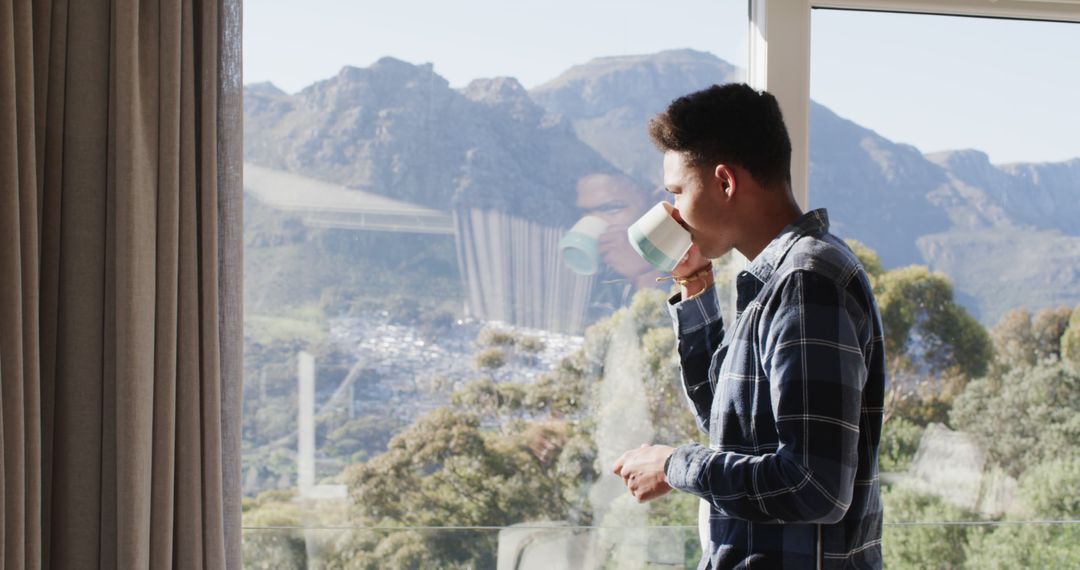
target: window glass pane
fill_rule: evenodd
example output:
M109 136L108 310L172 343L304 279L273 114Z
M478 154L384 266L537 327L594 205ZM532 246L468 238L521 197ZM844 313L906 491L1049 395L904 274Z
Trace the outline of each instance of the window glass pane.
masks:
M301 567L306 564L358 567L491 567L516 558L540 568L554 555L574 567L618 567L621 560L646 560L679 567L697 562L696 500L684 495L639 506L610 469L618 455L645 442L682 444L699 437L679 388L671 323L664 306L671 289L629 246L626 226L663 198L661 157L648 140L645 124L675 98L713 84L744 80L748 23L746 2L549 2L531 7L496 1L364 3L323 1L303 3L255 2L245 8L245 386L243 439L245 560L256 567ZM721 275L736 262L720 260Z
M873 276L885 324L891 383L880 455L886 523L884 546L887 567L1070 567L1080 560L1077 521L1080 517L1080 458L1075 451L1080 435L1080 136L1080 66L1080 30L1076 24L820 10L813 12L810 202L829 209L836 233L851 241Z

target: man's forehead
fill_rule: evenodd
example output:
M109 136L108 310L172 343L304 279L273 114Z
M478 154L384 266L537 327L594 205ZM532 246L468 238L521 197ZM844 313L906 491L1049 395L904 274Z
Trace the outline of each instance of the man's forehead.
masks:
M687 166L684 153L669 150L664 154L663 161L663 171L664 185L667 187L683 185L692 169Z

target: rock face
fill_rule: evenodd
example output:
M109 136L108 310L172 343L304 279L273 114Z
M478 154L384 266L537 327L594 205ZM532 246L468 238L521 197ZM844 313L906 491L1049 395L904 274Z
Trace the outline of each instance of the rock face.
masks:
M645 127L650 119L678 97L711 85L735 81L738 74L734 66L710 54L686 49L661 52L657 54L598 58L584 64L573 67L556 78L533 89L530 93L535 100L551 112L561 114L570 120L579 138L597 150L610 162L632 176L657 186L662 185L662 171L655 147L649 141Z
M548 225L566 225L576 219L575 182L586 173L622 171L645 184L662 184L661 159L645 133L648 120L677 97L713 84L738 80L740 71L709 53L678 49L650 55L599 58L575 67L528 92L513 78L479 79L458 92L430 67L386 58L366 69L348 68L291 96L266 83L245 88L245 160L298 172L433 207L492 209ZM810 206L829 208L835 233L862 241L879 252L887 268L920 262L951 276L960 298L983 322L992 323L1007 309L1024 303L1030 308L1080 302L1080 158L1063 163L994 165L977 149L925 155L910 145L896 144L816 103L811 103Z
M245 89L245 159L260 165L307 174L314 177L440 209L461 208L494 209L551 225L564 225L576 218L575 182L588 173L615 171L597 152L578 140L569 124L550 117L534 103L516 80L508 78L475 81L462 92L456 91L428 65L414 65L386 57L366 69L346 67L335 77L313 84L293 96L265 84Z

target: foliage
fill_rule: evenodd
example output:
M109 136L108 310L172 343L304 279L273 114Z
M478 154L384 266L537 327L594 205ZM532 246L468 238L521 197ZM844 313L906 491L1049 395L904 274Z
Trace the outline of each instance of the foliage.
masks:
M341 425L328 432L321 446L321 452L327 456L349 458L349 462L359 462L384 451L392 435L404 427L403 423L395 417L391 416L378 417L374 416L365 416L347 420Z
M1080 369L1080 306L1077 306L1072 313L1069 320L1066 331L1062 334L1060 351L1063 360L1067 361L1073 366Z
M500 348L490 348L477 353L474 357L475 364L478 370L494 371L506 365L507 361L507 356L505 351Z
M421 418L418 422L393 438L386 453L348 469L345 476L354 505L353 520L366 526L504 526L527 520L564 520L569 516L585 517L579 481L595 477L595 473L581 472L589 463L588 445L579 443L583 436L572 422L557 420L531 422L511 421L500 431L483 430L478 414L441 408ZM432 567L455 563L486 567L494 565L494 535L484 535L473 541L443 540L437 535L416 535L419 545L408 546L403 553L394 545L401 533L389 535L365 555L381 562L407 556L401 563L415 567ZM390 559L379 557L379 551L396 553Z
M327 568L461 568L494 567L497 548L497 532L459 531L422 532L405 527L428 526L504 526L525 521L562 520L588 525L591 514L587 496L588 482L596 479L595 450L586 423L579 420L586 395L583 353L563 359L559 366L528 384L482 378L471 381L452 394L449 405L430 412L392 438L385 452L347 468L342 477L352 500L351 524L367 527L402 527L401 531L370 532L352 531L336 538L324 563Z
M483 417L497 420L511 417L523 408L526 391L524 386L516 383L506 382L496 382L488 378L481 378L468 383L461 389L452 394L452 402L457 409L468 410Z
M493 353L497 350L502 350L505 360L512 360L532 364L536 363L536 356L546 348L545 343L537 337L516 332L487 327L480 331L475 341L478 346L488 348L480 354Z
M641 289L633 297L629 308L631 317L637 326L638 336L643 335L647 330L657 328L672 328L671 319L667 307L667 300L668 296L664 291L657 289Z
M1022 307L1007 312L991 332L996 354L991 375L1000 375L1015 367L1032 367L1040 360L1059 358L1061 354L1062 338L1066 331L1072 311L1065 307L1046 309L1039 312L1033 317L1026 308Z
M1080 373L1055 359L1040 361L1032 368L1014 368L999 378L988 377L973 381L955 402L950 417L953 426L969 433L987 449L989 461L1014 476L1019 476L1029 467L1055 458L1074 454L1080 438Z
M516 338L516 346L521 350L527 353L538 353L543 351L546 347L545 343L538 338L530 336L523 335Z
M848 245L866 270L877 300L884 330L888 371L890 382L887 398L886 423L892 416L900 416L924 426L931 422L945 422L953 397L960 392L970 379L984 375L993 356L993 345L987 332L955 299L952 284L944 274L930 272L925 266L912 266L886 270L875 252L856 240L847 240Z
M1080 524L1002 524L988 534L972 538L966 549L970 567L994 569L1029 568L1080 568ZM1053 521L1074 520L1080 515L1080 460L1073 456L1061 458L1036 466L1025 473L1020 482L1019 496L1025 508L1012 518Z
M1023 515L1051 520L1074 520L1080 517L1080 458L1073 454L1066 454L1056 459L1036 466L1026 472L1020 481L1019 499L1024 507Z
M955 302L952 284L943 274L930 272L925 266L910 266L885 272L876 281L877 289L876 294L886 335L886 353L892 357L925 366L930 374L937 375L953 371L970 378L984 375L993 353L992 344L984 328L960 305Z
M884 472L901 472L906 471L917 450L925 428L925 424L918 424L900 415L891 419L883 424L879 455L879 471Z
M882 498L885 505L885 526L883 536L883 551L886 567L892 569L956 569L965 567L965 551L961 546L972 537L984 531L978 526L947 524L909 524L918 523L975 520L974 514L952 505L933 495L924 494L905 485L883 489Z
M1061 340L1068 328L1072 311L1069 307L1061 306L1041 310L1035 315L1032 326L1036 347L1036 359L1061 358Z
M267 491L254 498L246 498L243 502L243 519L245 528L243 542L244 567L259 570L297 569L301 570L307 567L307 558L304 540L291 530L252 527L292 527L301 526L304 522L300 507L292 500L295 495L294 491Z
M492 328L485 328L479 334L476 341L478 345L485 346L510 347L515 345L516 341L516 337L514 333Z
M1080 568L1080 525L1074 524L1051 525L1034 523L1030 524L1008 524L997 527L989 534L974 536L965 549L970 568L993 570L1010 570L1020 568Z

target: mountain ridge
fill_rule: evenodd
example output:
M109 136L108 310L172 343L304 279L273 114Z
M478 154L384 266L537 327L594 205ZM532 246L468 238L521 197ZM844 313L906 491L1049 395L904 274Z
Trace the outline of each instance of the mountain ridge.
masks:
M245 159L439 208L474 207L497 209L552 225L567 225L576 218L574 183L585 174L622 172L645 184L660 185L660 155L647 139L645 124L674 98L715 83L737 80L741 71L712 54L690 50L673 50L652 54L598 58L576 66L529 91L511 77L477 79L456 90L428 64L417 65L385 57L368 68L344 67L338 74L289 95L267 82L245 86ZM986 154L973 148L924 154L912 145L896 143L812 101L810 111L810 207L827 206L837 235L860 240L876 250L888 268L920 262L950 275L971 310L986 322L1025 295L1050 303L1080 304L1080 291L1066 279L1080 269L1079 218L1080 158L1062 162L991 164ZM986 252L986 243L1016 266L996 277L993 265L973 267L969 252ZM1025 257L1025 248L1038 254Z

